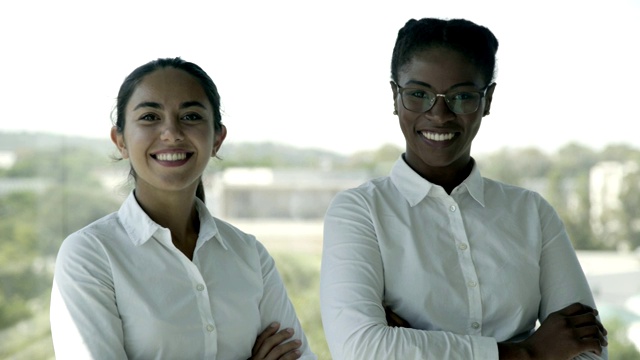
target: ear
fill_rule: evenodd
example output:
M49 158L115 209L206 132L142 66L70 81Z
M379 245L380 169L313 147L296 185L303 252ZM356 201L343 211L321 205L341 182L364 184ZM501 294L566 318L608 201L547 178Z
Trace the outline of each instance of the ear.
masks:
M485 97L485 105L484 109L483 116L489 115L492 101L492 97L496 86L498 84L494 83L487 88L487 91Z
M398 106L397 102L398 94L398 87L394 81L390 81L390 85L392 90L393 95L394 107L394 115L397 115Z
M124 137L122 133L118 132L117 128L114 125L111 130L111 139L118 149L123 159L125 159L129 158L128 151L126 147L126 145L124 141Z
M226 138L227 132L226 126L222 125L221 129L215 133L213 150L211 155L212 157L216 156L216 155L222 144L225 138Z

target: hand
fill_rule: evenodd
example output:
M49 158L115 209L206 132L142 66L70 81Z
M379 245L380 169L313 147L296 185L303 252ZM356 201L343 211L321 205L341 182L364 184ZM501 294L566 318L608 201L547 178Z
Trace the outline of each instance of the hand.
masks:
M252 350L252 357L248 360L291 360L300 358L301 352L298 350L301 345L301 340L294 340L284 343L283 342L292 337L294 333L293 329L289 328L279 331L280 324L274 322L261 333L257 338Z
M393 312L388 306L384 305L385 313L388 326L397 327L411 328L410 324L404 319L402 318L398 315Z
M602 347L608 345L605 338L607 331L596 317L598 313L595 309L579 303L575 303L549 315L542 323L535 333L521 343L499 344L499 348L501 352L501 359L504 358L502 350L516 347L526 352L531 359L539 359L560 360L571 359L585 352L592 352L598 355L602 354Z

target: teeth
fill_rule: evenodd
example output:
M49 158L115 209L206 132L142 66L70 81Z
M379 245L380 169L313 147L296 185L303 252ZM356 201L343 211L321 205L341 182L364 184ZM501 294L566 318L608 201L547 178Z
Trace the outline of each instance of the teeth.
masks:
M156 155L156 158L161 161L178 161L186 159L187 156L186 153L162 153Z
M453 133L449 133L445 134L441 133L436 133L424 131L420 133L426 138L433 141L443 141L450 140L456 135Z

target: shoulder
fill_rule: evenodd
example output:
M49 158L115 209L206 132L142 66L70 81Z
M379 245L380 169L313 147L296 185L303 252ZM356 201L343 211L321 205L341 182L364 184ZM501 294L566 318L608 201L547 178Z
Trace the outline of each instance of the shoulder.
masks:
M373 201L377 198L393 195L398 193L390 177L386 176L373 179L366 182L357 187L339 191L334 198L333 202L369 202Z
M502 194L505 196L513 198L526 198L530 200L540 201L545 199L537 191L520 186L505 183L492 179L487 178L483 178L485 191L489 195L497 195Z
M254 235L245 232L234 225L226 221L216 217L212 216L212 218L215 223L219 235L224 241L228 246L255 246L257 241Z
M554 211L550 203L538 192L524 187L508 184L495 180L483 177L485 198L488 203L491 202L498 206L509 208L535 208L538 212L543 211Z
M252 258L254 256L262 257L269 254L264 246L255 236L244 231L232 224L216 217L213 217L221 240L223 244L234 252L242 257Z
M101 274L107 277L110 272L112 254L115 243L120 241L116 228L120 226L116 213L113 213L102 218L71 234L63 241L58 251L55 262L55 273L57 278L70 277L74 278L82 274Z
M265 246L253 235L245 232L229 222L213 217L218 229L218 235L221 241L227 249L242 263L258 272L265 273L274 266L274 261Z
M118 238L117 234L118 230L122 228L118 218L117 213L114 212L101 218L78 230L67 236L62 243L59 251L59 255L71 251L88 250L94 248L101 248L106 243L108 243Z

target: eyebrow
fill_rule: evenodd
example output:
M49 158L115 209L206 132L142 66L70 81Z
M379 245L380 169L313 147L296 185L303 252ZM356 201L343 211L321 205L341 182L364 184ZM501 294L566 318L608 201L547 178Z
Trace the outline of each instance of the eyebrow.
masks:
M156 102L142 102L138 104L134 109L135 110L146 107L149 107L157 109L162 109L163 107L162 105Z
M142 108L147 107L158 109L163 109L164 107L160 103L148 101L146 101L138 104L134 109L135 110ZM199 107L206 110L206 108L201 102L197 101L188 101L181 103L179 109L183 109L191 107Z
M404 85L413 84L418 85L426 87L433 89L433 88L434 87L427 83L421 81L415 80L410 80ZM466 82L464 82L456 84L450 87L449 89L451 89L464 86L476 86L476 84L470 81Z

